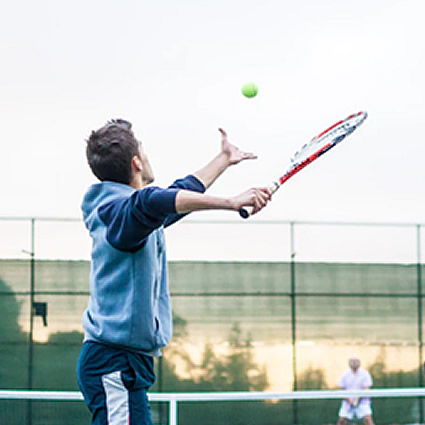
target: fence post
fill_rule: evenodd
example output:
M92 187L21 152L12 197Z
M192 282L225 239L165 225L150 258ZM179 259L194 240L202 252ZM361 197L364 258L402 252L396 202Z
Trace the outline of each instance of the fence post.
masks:
M422 318L423 314L422 309L422 276L421 253L421 225L417 224L416 228L417 250L417 309L418 331L419 352L418 355L419 368L418 373L418 381L419 387L423 387L423 375L424 371L423 356L422 352L423 348L423 333ZM422 425L424 422L424 418L423 399L422 396L419 400L419 421Z
M30 317L28 343L29 343L28 352L28 376L27 374L28 383L27 381L28 390L31 390L33 386L33 328L34 314L33 307L34 303L35 281L35 218L31 218L31 251L29 252L30 258ZM27 425L32 425L32 401L29 399L27 407Z
M294 222L290 222L290 253L291 257L290 262L290 273L291 287L290 291L291 301L291 328L292 350L292 357L293 379L293 391L297 391L298 386L297 383L297 367L296 362L297 358L296 353L296 294L295 261ZM297 400L293 400L292 404L293 410L293 422L295 425L298 423L298 419Z

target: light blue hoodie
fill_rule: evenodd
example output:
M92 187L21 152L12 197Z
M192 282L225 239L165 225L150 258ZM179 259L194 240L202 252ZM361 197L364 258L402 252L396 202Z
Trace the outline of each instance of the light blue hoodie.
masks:
M172 333L172 317L169 294L164 229L184 216L175 212L175 197L180 188L204 193L205 188L200 181L193 176L187 176L166 189L151 187L138 191L127 185L107 181L91 186L85 195L82 205L84 220L93 242L90 281L90 297L88 306L83 316L83 325L85 332L85 341L95 341L152 356L160 356L160 348L169 343Z

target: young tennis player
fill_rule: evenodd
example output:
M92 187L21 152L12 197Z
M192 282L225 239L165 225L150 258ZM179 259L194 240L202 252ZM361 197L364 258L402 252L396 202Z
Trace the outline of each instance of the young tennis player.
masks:
M166 189L148 185L154 181L152 169L139 141L135 137L129 122L122 120L113 120L91 134L87 142L87 157L91 170L101 182L89 187L82 204L85 225L93 238L89 304L83 316L85 336L77 367L78 382L86 403L92 414L92 425L152 425L147 391L155 380L153 359L161 354L159 350L169 342L172 332L172 319L167 278L167 268L164 238L164 228L174 223L190 212L209 209L238 211L242 206L253 206L255 213L262 209L271 198L270 190L263 188L253 188L233 197L217 197L204 194L205 190L231 165L256 156L241 151L228 142L226 134L222 129L221 152L210 162L197 172L176 181Z

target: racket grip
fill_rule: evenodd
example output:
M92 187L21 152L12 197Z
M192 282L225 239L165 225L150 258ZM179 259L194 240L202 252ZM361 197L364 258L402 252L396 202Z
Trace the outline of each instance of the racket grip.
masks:
M239 208L239 213L242 218L246 219L250 217L252 215L254 208L253 206L247 206L240 209ZM278 182L273 182L268 188L270 191L272 195L279 189L280 185Z
M251 216L254 209L255 208L251 206L247 206L240 209L239 210L239 214L242 218L246 219L250 217Z

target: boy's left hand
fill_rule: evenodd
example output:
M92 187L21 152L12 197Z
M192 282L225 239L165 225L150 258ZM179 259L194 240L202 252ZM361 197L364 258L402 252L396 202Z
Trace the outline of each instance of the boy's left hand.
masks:
M255 159L258 157L252 153L244 152L240 150L240 149L233 145L228 141L226 132L223 129L219 128L219 130L222 136L222 142L221 151L228 157L229 165L233 165L247 159Z

